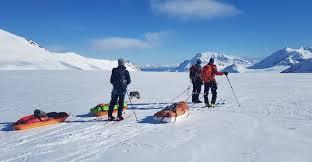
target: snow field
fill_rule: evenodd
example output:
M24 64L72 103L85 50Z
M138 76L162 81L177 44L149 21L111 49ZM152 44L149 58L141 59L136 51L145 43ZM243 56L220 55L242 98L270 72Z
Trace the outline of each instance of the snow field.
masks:
M231 90L224 76L218 77L218 93L219 99L225 99L225 105L215 109L202 109L203 104L190 105L190 116L174 124L161 124L154 121L152 117L154 113L163 108L167 104L156 104L168 102L184 90L190 85L187 73L155 73L131 72L133 82L128 90L139 90L143 99L133 101L139 121L135 121L131 108L125 112L125 121L114 123L106 123L105 118L101 119L86 116L91 107L103 102L109 102L111 87L109 80L110 72L91 71L0 71L0 76L5 79L0 80L0 85L2 92L0 98L0 161L123 161L133 162L144 161L180 161L184 162L219 161L283 161L310 162L312 153L312 110L311 105L312 95L311 74L280 74L268 73L230 74L229 77L237 94L242 107L238 107ZM64 123L23 131L10 131L8 123L13 122L25 115L30 114L39 106L43 111L65 111L74 114ZM192 92L188 92L176 101L184 100Z

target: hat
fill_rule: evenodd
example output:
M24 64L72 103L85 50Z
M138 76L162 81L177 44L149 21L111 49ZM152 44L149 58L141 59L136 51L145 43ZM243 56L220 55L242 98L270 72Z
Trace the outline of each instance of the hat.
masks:
M214 58L210 58L209 63L212 64L214 63Z
M125 66L125 62L124 59L120 58L119 60L118 58L118 66Z
M199 65L202 63L201 59L198 59L197 62L198 66Z

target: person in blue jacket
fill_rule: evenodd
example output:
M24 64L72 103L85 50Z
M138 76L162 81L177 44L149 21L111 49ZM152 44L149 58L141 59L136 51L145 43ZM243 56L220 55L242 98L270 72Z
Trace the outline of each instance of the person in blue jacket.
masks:
M108 116L108 120L113 121L111 120L115 120L115 118L112 114L114 110L114 107L117 103L118 100L118 111L117 120L123 120L122 114L124 103L125 96L127 92L127 87L131 82L129 71L126 69L125 65L125 61L122 59L118 59L118 67L112 69L112 73L111 76L110 81L113 86L112 94L110 103L109 107Z

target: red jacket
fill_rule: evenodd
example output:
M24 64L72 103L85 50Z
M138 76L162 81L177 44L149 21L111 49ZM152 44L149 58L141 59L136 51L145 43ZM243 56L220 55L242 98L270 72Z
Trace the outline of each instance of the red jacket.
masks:
M213 64L209 64L203 67L202 75L202 78L205 83L207 83L211 81L215 81L215 76L217 75L221 75L225 74L223 72L219 72L217 69L217 66Z

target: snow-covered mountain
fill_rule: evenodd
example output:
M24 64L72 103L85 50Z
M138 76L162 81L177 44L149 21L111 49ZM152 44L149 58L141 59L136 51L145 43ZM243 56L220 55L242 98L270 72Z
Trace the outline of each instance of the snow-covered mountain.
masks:
M10 33L0 29L0 70L111 70L112 68L117 66L117 61L113 61L97 59L87 58L74 53L57 53L51 52L33 41L24 38ZM138 71L139 67L129 62L127 62L126 66L129 71Z
M300 63L294 65L287 69L281 72L284 73L312 73L312 59L308 59Z
M230 56L224 54L212 52L207 52L203 53L199 53L195 55L196 56L189 60L186 60L182 63L179 66L176 70L176 71L183 72L181 71L186 71L194 64L196 64L197 59L201 59L204 65L208 64L210 58L214 58L215 59L215 63L218 67L219 69L223 69L223 68L233 64L236 64L246 66L250 66L251 64L250 62L236 57Z
M251 67L249 68L257 69L261 69L268 68L276 66L291 66L300 63L306 59L312 58L311 48L309 49L301 48L299 49L285 48L278 51L267 57L263 60Z
M237 64L234 64L230 65L226 67L222 70L224 72L225 71L229 73L242 73L246 72L246 68L243 66Z

